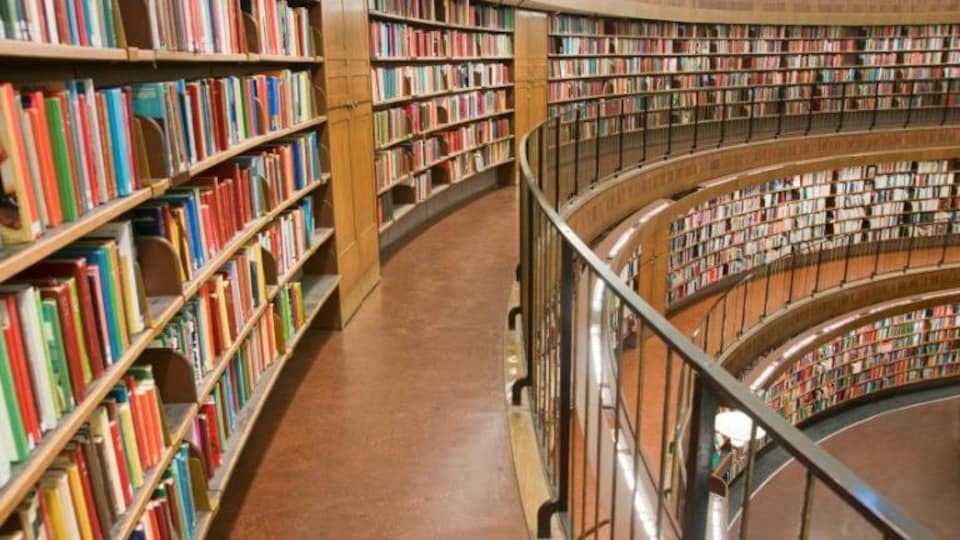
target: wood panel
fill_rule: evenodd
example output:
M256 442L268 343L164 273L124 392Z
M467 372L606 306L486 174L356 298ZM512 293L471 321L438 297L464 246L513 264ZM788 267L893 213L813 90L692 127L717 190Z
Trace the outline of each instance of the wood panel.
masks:
M336 244L341 277L340 288L341 319L345 324L379 280L380 266L377 232L375 188L373 170L373 145L368 27L364 0L323 0L324 20L323 38L326 57L326 84L328 95L328 118L335 218Z
M515 110L514 131L515 156L519 157L519 147L525 134L547 117L547 39L548 17L544 13L518 9L515 13L514 58L514 106ZM519 158L515 163L516 172L519 173Z
M839 2L831 0L596 0L589 2L574 0L505 0L504 4L517 5L530 9L623 17L671 20L690 22L806 24L911 24L960 22L960 0L848 0Z

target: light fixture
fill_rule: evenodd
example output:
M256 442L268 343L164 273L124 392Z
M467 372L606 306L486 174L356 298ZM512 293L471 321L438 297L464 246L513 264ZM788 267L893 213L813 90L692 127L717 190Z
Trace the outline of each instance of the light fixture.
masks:
M716 432L722 435L730 440L732 445L738 448L745 446L749 441L753 424L752 420L747 415L740 411L736 410L722 412L716 415L714 428ZM756 429L756 440L765 436L765 432L759 425Z

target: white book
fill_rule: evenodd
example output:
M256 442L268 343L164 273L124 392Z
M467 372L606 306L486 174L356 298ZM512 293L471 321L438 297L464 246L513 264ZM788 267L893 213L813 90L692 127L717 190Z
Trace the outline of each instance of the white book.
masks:
M40 413L41 431L45 432L56 427L58 415L54 399L54 392L50 375L52 370L42 330L43 321L40 309L40 296L36 288L25 284L0 284L0 293L14 293L16 298L27 355L32 386Z
M140 299L140 292L135 271L135 263L137 259L136 247L134 240L133 226L131 221L121 221L119 222L109 222L96 229L89 237L111 238L116 241L121 259L120 263L124 268L123 277L123 295L125 300L127 323L131 334L140 333L144 328L144 316L141 310Z
M150 28L152 49L161 49L162 43L158 22L157 11L158 13L156 0L148 0L147 4L148 18L148 23Z
M104 25L100 18L101 10L97 5L91 5L91 9L87 10L91 29L91 32L89 38L91 46L96 47L101 47L105 46L104 40L102 38ZM98 4L102 4L98 0L94 0Z
M104 160L104 151L100 129L100 123L95 121L98 117L97 102L93 83L92 79L85 79L81 83L85 97L90 129L89 134L93 152L95 171L98 189L102 200L108 192L107 185L107 177L106 168Z
M86 134L82 132L82 128L80 121L79 99L77 99L77 93L75 88L68 88L68 100L69 122L74 142L72 151L74 155L78 160L76 167L79 178L79 184L84 191L81 197L82 207L87 211L92 210L92 191L89 187L88 169L87 156L84 150L84 143L87 139Z
M29 40L40 43L43 42L43 36L41 31L40 16L37 3L34 1L25 1L26 13L25 12L26 20L26 28Z
M0 388L0 486L5 485L9 480L11 476L11 463L16 456L15 448L12 430L7 407L2 388Z

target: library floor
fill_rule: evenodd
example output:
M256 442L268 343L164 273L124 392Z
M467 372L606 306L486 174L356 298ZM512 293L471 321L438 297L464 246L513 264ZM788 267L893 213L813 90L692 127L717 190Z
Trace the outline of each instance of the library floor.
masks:
M503 321L516 262L516 203L513 189L501 189L483 196L437 223L398 251L383 267L381 282L342 333L308 333L299 353L283 372L249 440L209 537L242 539L279 538L392 538L523 539L526 530L516 483L505 413L502 363Z

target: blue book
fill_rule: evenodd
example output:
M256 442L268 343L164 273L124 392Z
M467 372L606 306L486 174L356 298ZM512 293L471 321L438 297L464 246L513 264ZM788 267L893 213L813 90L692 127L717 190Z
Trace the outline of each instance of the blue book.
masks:
M186 152L189 157L187 161L194 164L197 160L194 142L191 136L191 129L192 123L189 115L191 110L188 104L188 97L186 93L186 82L181 79L175 82L176 99L180 116L180 122L183 127L181 136L185 144Z
M117 47L116 32L115 33L116 23L114 17L112 2L111 0L101 0L101 11L105 17L103 22L105 26L104 31L105 42L102 46L114 48Z
M132 165L128 159L131 152L129 137L127 135L125 119L124 96L121 88L113 88L106 91L107 114L111 138L114 145L113 154L114 169L117 180L117 191L120 196L128 196L132 191Z
M135 236L165 236L166 226L162 208L163 207L153 201L149 201L134 209L132 214L133 218L133 224Z
M310 140L309 145L310 152L313 162L313 167L314 181L320 181L322 174L319 158L319 149L318 136L316 132L312 132L309 134Z
M279 129L279 118L280 110L279 98L278 79L274 77L269 77L267 80L267 96L268 116L270 120L270 125L269 130L272 131Z
M73 2L67 1L66 4L67 17L69 25L69 35L70 43L76 45L80 44L78 23L77 22L77 14Z
M196 509L192 487L193 483L192 473L189 464L189 443L182 443L179 453L183 461L184 476L183 474L184 490L187 504L186 505L190 515L190 519L188 520L190 533L188 537L193 538L195 534L196 516Z
M201 90L200 94L201 98L201 102L204 118L213 118L211 111L211 105L209 101L209 86L205 81L201 83ZM213 154L216 152L213 129L205 129L202 135L204 138L206 147L209 155Z
M91 13L90 12L90 1L80 1L81 9L83 13L85 31L88 38L88 42L90 46L95 46L94 39L95 34L93 30Z
M191 264L194 270L196 270L203 266L206 260L201 241L203 237L199 217L198 204L191 193L175 192L168 192L164 195L153 200L167 202L174 206L183 207L185 211L187 222L187 230L183 232L187 234L190 250Z
M124 306L124 302L121 296L122 292L109 285L113 282L108 279L101 279L101 293L104 300L104 306L111 356L117 359L121 358L124 350L122 332L123 326L120 320L124 315L118 312L117 307ZM56 254L71 257L82 257L90 264L98 267L101 276L113 276L113 267L108 260L109 255L106 248L102 248L71 245L61 250Z
M298 190L303 188L306 184L305 173L303 169L303 163L302 154L303 148L301 142L303 141L296 141L291 145L292 151L294 177L294 187Z

